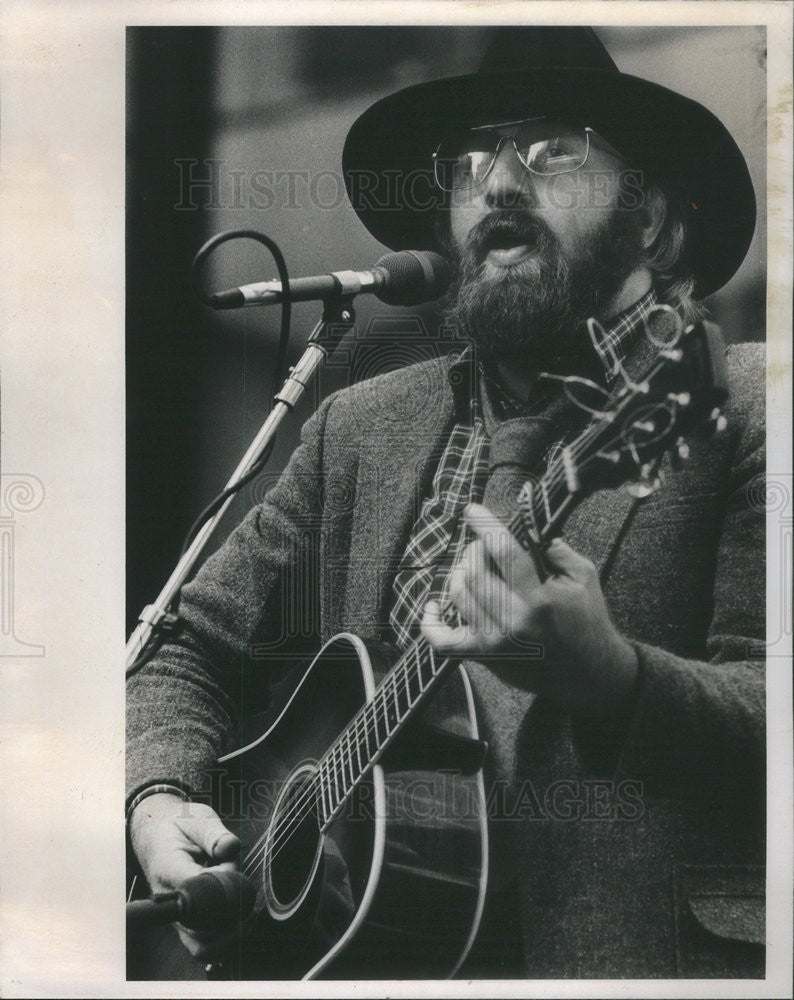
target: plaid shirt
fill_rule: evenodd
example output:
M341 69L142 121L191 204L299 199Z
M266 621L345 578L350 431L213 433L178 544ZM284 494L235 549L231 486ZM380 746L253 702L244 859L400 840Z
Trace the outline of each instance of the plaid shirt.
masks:
M470 540L461 515L467 503L481 501L488 477L489 432L495 422L541 412L553 396L555 385L538 381L528 401L520 401L506 394L492 371L481 363L478 367L479 378L472 378L472 351L468 347L450 369L449 376L455 400L455 423L433 480L431 493L424 501L394 581L390 624L397 644L404 648L416 637L426 602L431 597L446 602L449 572ZM658 301L652 289L630 308L622 313L607 330L595 325L593 347L608 386L617 378L620 366Z

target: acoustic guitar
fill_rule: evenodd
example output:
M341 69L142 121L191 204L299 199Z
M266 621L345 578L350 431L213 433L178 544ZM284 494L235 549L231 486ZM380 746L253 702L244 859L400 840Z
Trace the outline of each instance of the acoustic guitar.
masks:
M456 974L477 936L488 883L488 828L482 766L487 747L479 738L472 694L464 669L452 659L439 657L422 637L399 654L346 633L333 637L317 654L270 723L238 749L221 759L222 780L215 780L214 805L242 842L241 868L257 889L255 910L223 957L206 969L211 978L282 979L439 978ZM699 424L716 423L727 392L724 349L718 327L702 321L683 330L675 343L662 350L640 380L624 379L576 439L561 450L539 481L525 483L508 527L522 545L539 558L575 506L594 491L631 483L637 496L650 491L657 463L669 448L685 457L684 435Z

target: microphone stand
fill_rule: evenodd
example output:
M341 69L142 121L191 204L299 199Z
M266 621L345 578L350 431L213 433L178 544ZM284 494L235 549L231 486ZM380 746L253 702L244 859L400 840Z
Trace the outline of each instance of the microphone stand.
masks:
M307 347L297 364L290 369L288 378L276 396L271 411L227 483L224 491L229 491L238 484L263 456L270 445L283 418L294 409L317 370L332 353L355 322L355 313L352 307L352 296L335 295L325 300L322 316L310 334ZM138 662L152 638L161 631L176 624L175 616L168 610L178 595L218 523L234 498L231 492L222 505L201 527L178 563L155 601L144 608L139 615L138 623L126 646L126 668L128 672Z

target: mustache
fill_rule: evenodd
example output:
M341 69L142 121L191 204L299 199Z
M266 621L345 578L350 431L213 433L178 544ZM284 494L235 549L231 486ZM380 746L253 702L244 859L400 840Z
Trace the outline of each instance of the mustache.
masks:
M525 244L542 253L557 245L556 238L544 221L526 210L511 210L507 209L493 212L483 218L469 231L461 256L461 263L470 269L482 265L490 250Z

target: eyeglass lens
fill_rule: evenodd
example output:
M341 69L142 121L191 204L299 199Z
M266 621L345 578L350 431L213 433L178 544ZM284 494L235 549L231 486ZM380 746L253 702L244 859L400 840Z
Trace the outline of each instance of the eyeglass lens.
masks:
M448 191L476 187L484 180L505 141L513 141L517 152L525 167L534 173L548 175L573 171L582 166L587 158L589 146L588 135L585 129L548 122L528 122L512 128L475 128L441 142L436 155L436 178L439 186Z

